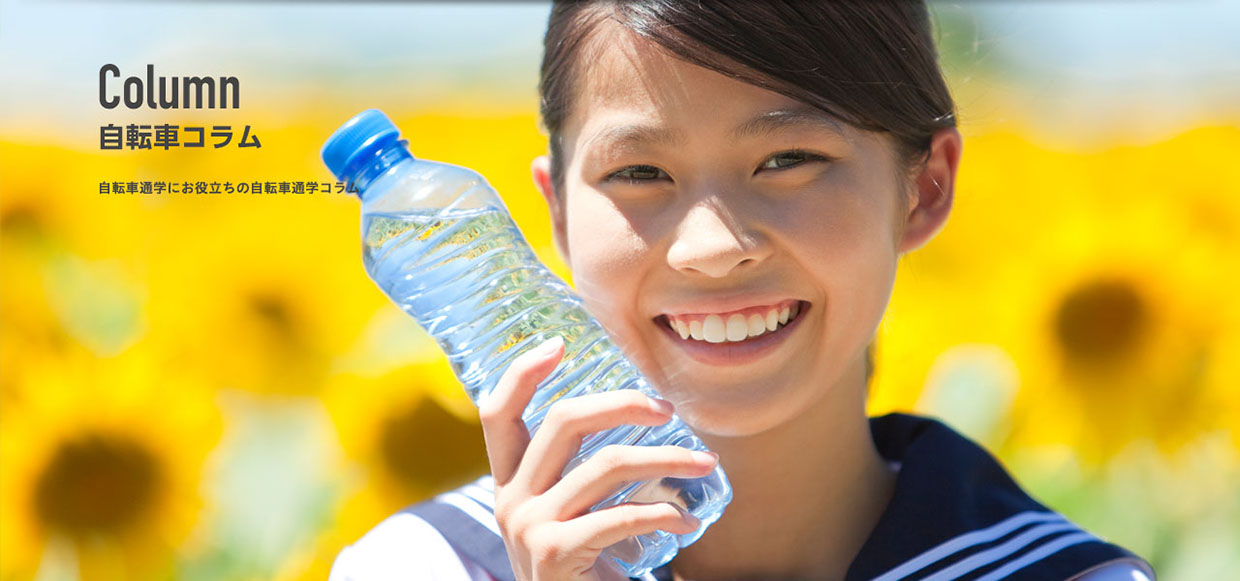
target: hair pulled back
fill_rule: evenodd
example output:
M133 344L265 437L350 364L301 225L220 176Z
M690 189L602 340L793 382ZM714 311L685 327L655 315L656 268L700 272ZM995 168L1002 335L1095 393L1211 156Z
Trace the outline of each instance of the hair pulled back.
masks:
M924 0L850 1L798 0L713 0L708 2L677 0L555 0L549 17L539 83L541 120L550 138L551 175L558 193L563 183L562 127L569 114L583 65L590 60L590 34L607 18L657 44L683 60L812 105L860 129L891 134L896 144L898 158L906 169L917 165L929 152L931 137L936 130L956 125L955 106L939 66L928 13Z

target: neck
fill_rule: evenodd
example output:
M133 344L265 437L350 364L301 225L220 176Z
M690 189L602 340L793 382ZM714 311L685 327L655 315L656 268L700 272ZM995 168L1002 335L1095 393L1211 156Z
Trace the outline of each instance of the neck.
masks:
M774 429L741 437L701 436L709 448L719 454L733 488L733 499L721 518L694 544L681 550L671 565L677 578L704 581L753 578L812 579L841 579L882 514L894 488L895 476L874 446L864 408L865 362L859 361L810 408Z

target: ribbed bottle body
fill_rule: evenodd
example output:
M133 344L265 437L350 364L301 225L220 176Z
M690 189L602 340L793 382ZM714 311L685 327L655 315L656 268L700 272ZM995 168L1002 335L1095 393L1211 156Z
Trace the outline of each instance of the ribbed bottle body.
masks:
M532 434L537 431L551 405L563 398L621 389L635 389L655 398L657 393L609 337L572 290L537 259L497 195L481 177L465 168L412 158L389 169L363 192L363 260L368 274L399 307L410 315L438 342L475 405L494 389L501 375L518 355L554 336L563 337L566 355L551 375L540 384L522 418ZM721 514L732 494L721 467L709 475L694 479L665 478L655 481L627 483L592 508L596 510L627 502L675 502L703 522L695 533L678 536L659 530L609 547L603 554L632 576L638 576L672 559L679 548L695 541ZM666 424L654 427L625 425L586 437L577 456L565 467L565 474L606 445L676 445L700 451L707 448L676 415Z

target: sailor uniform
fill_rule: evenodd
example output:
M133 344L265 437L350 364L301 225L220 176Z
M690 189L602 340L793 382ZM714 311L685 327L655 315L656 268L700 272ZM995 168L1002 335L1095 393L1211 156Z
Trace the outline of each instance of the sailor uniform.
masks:
M1147 562L1123 548L1095 537L1028 496L987 451L934 419L902 414L893 414L869 420L878 452L899 470L894 493L880 519L848 569L845 580L894 581L904 579L932 580L967 579L1142 581L1155 578ZM447 581L512 581L514 577L493 511L493 479L488 475L466 485L410 507L388 519L338 556L330 581L370 581L376 579L435 579ZM666 564L639 578L643 581L671 581L671 566Z

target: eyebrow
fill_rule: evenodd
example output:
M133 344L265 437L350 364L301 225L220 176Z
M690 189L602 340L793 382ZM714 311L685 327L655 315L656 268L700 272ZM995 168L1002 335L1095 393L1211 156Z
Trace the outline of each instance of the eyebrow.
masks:
M764 135L769 134L781 128L800 125L807 125L829 130L842 136L844 132L842 125L835 117L819 109L812 107L805 106L773 110L759 114L735 128L732 135L734 139Z
M805 106L772 110L758 114L734 128L731 135L732 139L749 138L771 134L785 127L809 126L828 130L843 137L844 133L843 125L833 116L815 107ZM589 140L590 144L600 143L614 148L633 148L645 145L677 146L683 144L685 137L682 131L642 124L629 124L609 127L598 132Z

